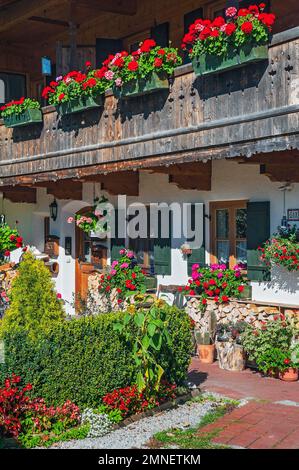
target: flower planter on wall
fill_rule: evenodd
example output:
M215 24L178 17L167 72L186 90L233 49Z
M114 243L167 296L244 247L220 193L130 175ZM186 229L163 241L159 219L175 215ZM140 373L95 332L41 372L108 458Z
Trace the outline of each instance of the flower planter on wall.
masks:
M242 48L239 53L235 52L231 54L231 56L225 58L216 56L208 55L204 55L194 58L192 62L194 71L196 76L200 76L209 74L218 73L238 68L244 65L267 59L268 57L268 46L264 45L259 45L261 46L245 47Z
M159 74L153 71L148 77L141 79L132 80L128 82L123 84L121 88L114 87L114 93L116 97L121 98L131 98L157 92L162 90L169 89L169 83L168 76L164 73Z
M43 118L42 117L42 113L40 109L27 109L27 110L19 114L13 114L9 116L7 116L3 118L4 124L7 128L12 128L19 127L42 122Z
M73 100L59 104L57 108L58 113L62 116L67 115L78 113L103 106L103 102L104 100L102 95L96 97L89 96L87 97L83 96Z

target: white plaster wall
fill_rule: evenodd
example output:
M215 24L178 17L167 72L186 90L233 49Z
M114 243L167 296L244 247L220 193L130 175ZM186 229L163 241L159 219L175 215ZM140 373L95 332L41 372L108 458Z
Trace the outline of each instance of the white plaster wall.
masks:
M206 213L209 213L209 201L219 201L247 199L251 201L270 201L271 219L271 232L275 231L281 220L283 208L283 194L277 189L282 183L273 183L266 177L259 174L259 165L241 165L235 162L219 160L213 161L212 182L212 191L179 190L174 184L169 184L167 175L144 172L140 174L140 182L139 197L127 197L127 203L140 202L146 204L157 202L198 202L205 203ZM67 218L82 208L91 204L95 196L105 194L111 203L115 203L117 198L101 191L99 185L84 184L83 193L83 201L59 201L58 217L56 222L51 221L50 230L51 234L59 236L61 244L58 261L60 265L60 272L55 281L57 289L67 302L67 311L72 312L71 304L75 287L75 226L67 223ZM44 239L42 218L49 213L49 205L54 197L47 195L45 190L38 190L38 201L37 205L21 204L13 204L5 201L6 210L9 214L7 218L10 222L16 219L20 221L19 227L26 240L42 248ZM263 283L253 283L253 299L256 300L299 305L298 277L294 282L294 274L285 273L284 277L289 275L289 282L277 282L275 275L271 284ZM180 251L180 247L184 240L172 240L172 274L168 276L158 276L158 283L165 284L185 284L188 278L187 269L187 263ZM286 208L297 208L299 204L299 184L295 184L292 191L286 194ZM64 240L66 236L72 236L72 256L65 256L64 249ZM206 261L209 262L209 223L207 219L206 228ZM174 224L178 224L178 220L174 220Z

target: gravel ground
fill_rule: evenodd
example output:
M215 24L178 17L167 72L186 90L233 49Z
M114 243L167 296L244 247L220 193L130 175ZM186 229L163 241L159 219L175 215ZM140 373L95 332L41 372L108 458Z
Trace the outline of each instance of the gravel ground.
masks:
M200 403L194 402L190 402L179 406L178 408L162 412L156 415L142 419L123 428L114 431L100 438L88 438L80 440L69 441L58 443L51 448L92 449L121 449L144 448L149 439L158 432L167 430L171 428L181 428L185 429L196 426L200 421L202 417L213 409L213 402Z

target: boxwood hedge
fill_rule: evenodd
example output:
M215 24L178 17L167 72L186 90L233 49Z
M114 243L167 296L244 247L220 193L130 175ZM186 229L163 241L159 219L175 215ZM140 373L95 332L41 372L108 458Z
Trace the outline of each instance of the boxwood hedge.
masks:
M113 325L124 313L113 313L89 317L85 317L62 322L53 326L50 331L41 333L38 338L31 338L26 331L15 333L7 333L4 338L5 350L5 364L0 367L0 382L11 372L18 374L27 382L32 383L34 395L42 397L50 404L60 404L69 399L81 406L94 406L98 404L100 397L116 388L132 384L137 373L131 350L135 331L131 330L132 342L127 340L120 334L113 330ZM178 384L185 380L190 359L191 343L189 318L185 312L171 307L166 307L169 321L169 331L171 338L171 348L164 348L161 352L160 362L166 372L167 379Z

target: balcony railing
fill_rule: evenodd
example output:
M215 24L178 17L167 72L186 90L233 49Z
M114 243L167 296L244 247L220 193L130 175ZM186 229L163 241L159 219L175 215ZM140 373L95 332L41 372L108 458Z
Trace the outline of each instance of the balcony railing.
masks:
M170 92L163 92L128 100L118 100L107 91L104 108L60 119L53 107L43 108L44 125L12 130L0 125L0 177L3 184L32 181L33 174L36 181L47 179L50 172L67 177L77 177L83 174L98 172L176 162L189 161L193 159L224 158L299 147L298 119L299 115L299 27L274 35L269 51L269 60L244 67L221 74L196 78L190 64L177 69Z

